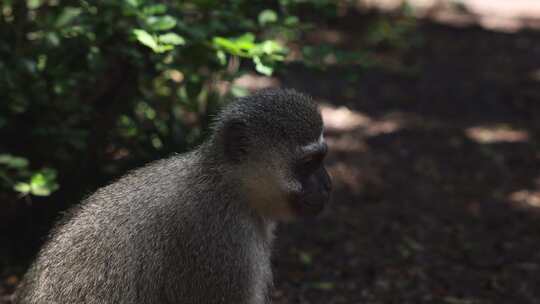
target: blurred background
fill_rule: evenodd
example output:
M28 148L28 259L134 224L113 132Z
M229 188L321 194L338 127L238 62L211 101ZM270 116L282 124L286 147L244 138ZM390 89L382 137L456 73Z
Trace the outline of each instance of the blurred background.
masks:
M272 296L275 303L444 303L451 304L540 303L540 2L536 0L342 0L277 0L273 1L161 0L0 0L0 303L5 304L54 223L68 207L133 167L200 144L217 109L232 98L266 87L290 87L310 94L321 104L330 151L328 166L336 187L331 208L323 219L281 225L274 260L277 284Z

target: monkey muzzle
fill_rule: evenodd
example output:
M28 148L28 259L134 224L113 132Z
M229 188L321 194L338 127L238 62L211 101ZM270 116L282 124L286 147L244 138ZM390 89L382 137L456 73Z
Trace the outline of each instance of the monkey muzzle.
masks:
M315 216L319 214L323 211L330 200L331 192L331 186L330 184L317 191L312 191L304 192L297 196L294 200L293 205L299 216L304 217L308 217Z

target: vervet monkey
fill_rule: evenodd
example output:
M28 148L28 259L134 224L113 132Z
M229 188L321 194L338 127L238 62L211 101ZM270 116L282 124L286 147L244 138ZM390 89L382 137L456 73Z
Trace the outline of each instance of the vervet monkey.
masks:
M239 99L225 107L217 117L209 139L194 151L154 162L130 173L113 183L98 190L75 208L53 232L16 292L15 304L119 304L159 303L200 304L215 303L238 304L260 304L269 302L268 294L272 281L270 258L275 221L318 215L328 202L332 184L323 164L327 149L323 136L323 123L316 105L309 97L291 90L265 90L251 96Z

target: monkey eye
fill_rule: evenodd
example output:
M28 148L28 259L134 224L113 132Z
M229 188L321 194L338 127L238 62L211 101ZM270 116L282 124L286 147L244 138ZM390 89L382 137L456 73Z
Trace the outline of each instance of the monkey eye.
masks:
M314 153L316 154L311 154L304 157L300 160L300 170L305 173L308 173L315 170L316 169L321 165L325 155L324 153Z
M305 167L310 167L314 165L316 165L321 162L321 157L318 155L310 155L312 156L308 156L303 159L302 162Z
M326 143L308 147L303 154L303 156L299 158L296 163L296 167L299 173L303 175L309 175L315 171L321 166L326 155L328 150Z

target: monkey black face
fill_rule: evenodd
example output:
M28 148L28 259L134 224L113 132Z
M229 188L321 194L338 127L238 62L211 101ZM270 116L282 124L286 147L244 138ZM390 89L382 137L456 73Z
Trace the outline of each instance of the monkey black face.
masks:
M305 217L314 216L320 213L329 202L332 185L331 180L324 165L324 160L326 156L328 148L321 134L321 137L318 142L302 147L299 157L295 161L293 168L293 173L300 187L294 191L290 198L290 202L292 209L297 217Z

